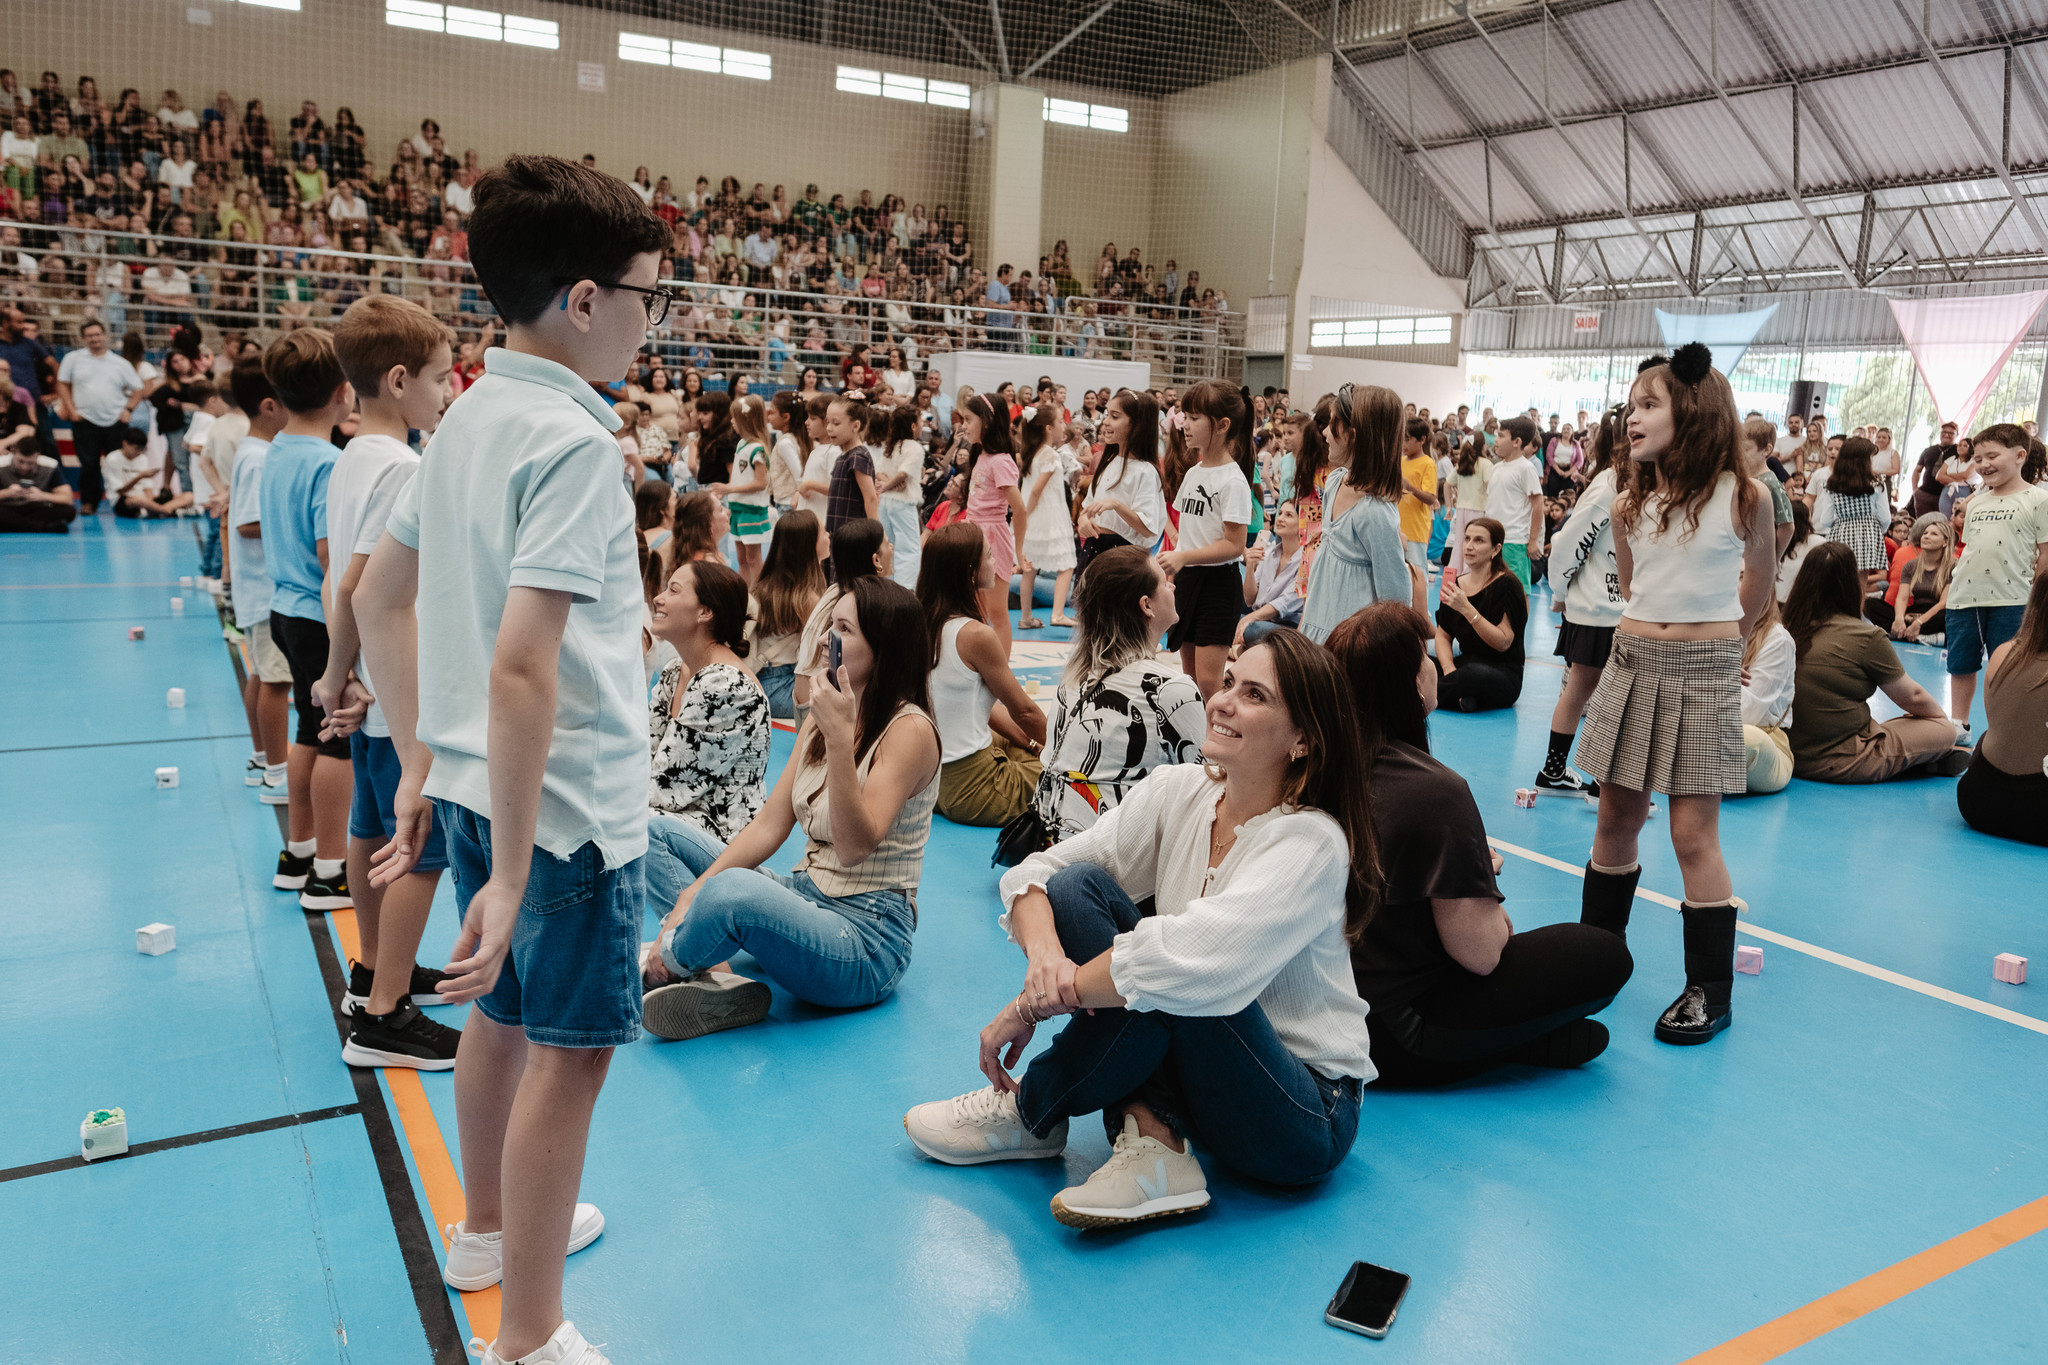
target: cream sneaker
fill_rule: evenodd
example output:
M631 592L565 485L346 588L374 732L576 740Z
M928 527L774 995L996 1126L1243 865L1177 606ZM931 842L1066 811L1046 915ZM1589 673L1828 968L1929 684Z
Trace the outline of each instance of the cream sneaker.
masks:
M481 1290L499 1282L502 1276L502 1232L479 1234L467 1231L464 1222L444 1226L447 1254L443 1270L443 1280L452 1287L465 1291ZM603 1232L605 1218L595 1205L579 1202L575 1208L567 1253L572 1254L588 1246Z
M481 1365L610 1365L608 1358L583 1338L572 1322L564 1321L546 1343L536 1350L514 1360L509 1360L496 1353L495 1343L483 1344L479 1339L471 1338L470 1350L481 1354Z
M1102 1228L1198 1211L1210 1203L1205 1177L1189 1142L1186 1151L1177 1152L1163 1142L1140 1135L1135 1117L1125 1114L1123 1132L1115 1139L1112 1157L1083 1184L1063 1190L1051 1200L1052 1215L1064 1225L1081 1228Z
M1014 1095L989 1087L953 1099L922 1104L905 1114L904 1126L913 1143L926 1155L944 1163L957 1165L980 1164L994 1161L1054 1158L1064 1154L1068 1123L1063 1118L1046 1138L1033 1137L1019 1116Z

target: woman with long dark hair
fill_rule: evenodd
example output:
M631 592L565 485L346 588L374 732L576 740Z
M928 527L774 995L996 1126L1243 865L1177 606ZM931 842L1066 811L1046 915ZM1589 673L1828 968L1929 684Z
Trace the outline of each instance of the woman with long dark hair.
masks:
M1465 533L1464 559L1469 568L1459 576L1446 575L1440 588L1440 603L1435 619L1436 665L1443 675L1438 685L1439 702L1447 708L1471 712L1511 707L1520 695L1525 661L1523 640L1528 614L1527 598L1501 552L1507 535L1502 524L1489 516L1468 522Z
M1957 800L1962 818L1975 830L1998 837L2048 847L2048 574L2035 578L2017 636L1994 650L1985 672L1984 703L1988 727L1958 785Z
M650 872L664 852L666 832L682 821L718 840L731 840L763 806L770 734L769 707L764 691L747 669L747 590L740 576L724 564L700 561L678 565L652 603L652 635L674 647L678 657L664 668L650 696ZM676 875L649 878L650 889L661 881L658 910L667 911L682 886Z
M1827 475L1825 498L1816 501L1816 528L1826 534L1831 542L1848 546L1855 554L1858 569L1865 575L1866 587L1882 588L1890 564L1883 537L1890 518L1888 499L1870 467L1875 443L1857 435L1845 439ZM1818 515L1824 507L1827 516Z
M821 521L808 511L791 511L777 521L761 574L751 589L752 607L746 629L756 675L768 697L772 716L783 719L795 718L794 686L796 662L805 622L827 588L820 555L824 542Z
M1863 618L1863 579L1855 552L1846 545L1832 543L1816 547L1805 559L1783 611L1784 625L1795 643L1797 662L1794 683L1795 722L1789 731L1794 777L1836 783L1873 783L1905 775L1959 775L1970 761L1970 750L1958 747L1959 727L1947 717L1938 701L1906 673L1884 631ZM1866 701L1879 689L1907 714L1880 724L1873 719Z
M1098 431L1103 448L1076 528L1079 538L1078 571L1084 573L1093 556L1120 545L1135 545L1149 552L1157 543L1168 521L1159 460L1159 408L1151 394L1121 388L1107 402Z
M662 921L644 968L643 1023L658 1038L684 1039L760 1021L771 1003L768 986L726 971L730 955L744 948L793 996L813 1005L851 1009L887 999L910 962L916 897L938 786L940 743L927 706L924 616L909 591L875 574L857 579L833 607L832 632L840 643L841 665L818 687L789 762L760 812L728 844L679 822L668 845L692 877ZM799 824L806 834L805 852L787 876L762 870Z
M904 1126L920 1151L947 1164L1062 1157L1070 1118L1101 1110L1114 1150L1106 1165L1052 1199L1053 1217L1073 1227L1106 1227L1197 1211L1211 1200L1191 1139L1236 1171L1269 1184L1297 1188L1321 1181L1346 1157L1356 1135L1360 1087L1374 1077L1363 1003L1354 989L1348 953L1380 901L1379 853L1349 685L1330 653L1284 630L1245 650L1207 703L1203 763L1158 767L1091 828L1025 860L1001 879L1002 924L1028 958L1023 989L980 1034L980 1061L988 1088L911 1109ZM1019 1080L1010 1074L1041 1023L1064 1013L1070 1021Z
M1346 383L1333 398L1325 424L1333 463L1346 471L1325 490L1324 535L1311 571L1300 631L1321 644L1339 622L1376 600L1408 601L1419 611L1426 609L1427 579L1410 571L1403 545L1396 502L1401 490L1400 456L1404 417L1402 400L1390 388Z
M1464 779L1430 755L1425 718L1437 703L1438 672L1426 653L1429 624L1406 604L1379 601L1338 625L1328 648L1348 676L1361 729L1361 754L1373 791L1373 816L1385 881L1381 906L1350 951L1358 991L1369 1002L1373 1060L1385 1085L1428 1085L1463 1079L1511 1062L1564 1069L1581 1065L1605 1051L1609 1030L1587 1017L1605 1008L1632 975L1632 959L1620 938L1593 926L1565 922L1516 933L1495 880L1501 857L1490 849L1478 808Z
M1039 754L1046 736L1045 715L1023 690L1009 667L1007 649L984 615L996 572L980 526L963 520L934 531L924 547L917 592L929 634L932 707L943 749L938 813L959 824L1002 827L1024 811L1041 774Z

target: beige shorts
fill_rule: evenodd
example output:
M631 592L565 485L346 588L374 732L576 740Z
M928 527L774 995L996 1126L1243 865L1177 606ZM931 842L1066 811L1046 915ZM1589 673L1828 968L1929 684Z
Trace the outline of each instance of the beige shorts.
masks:
M253 624L246 632L255 674L264 684L290 684L292 677L287 660L272 638L268 619Z

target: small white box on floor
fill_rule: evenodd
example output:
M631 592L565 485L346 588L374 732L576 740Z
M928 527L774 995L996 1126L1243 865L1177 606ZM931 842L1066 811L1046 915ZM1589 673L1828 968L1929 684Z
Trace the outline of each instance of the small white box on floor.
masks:
M1735 971L1759 976L1763 969L1763 949L1751 946L1741 946L1736 949L1735 958Z
M183 612L184 608L184 599L180 596L175 596L170 599L170 607L173 614L179 614Z
M2001 953L1994 958L1994 979L2012 984L2022 984L2026 983L2027 967L2027 959L2011 953Z
M194 582L193 576L186 575L179 578L179 586L182 588L189 588L193 586Z
M174 687L167 690L167 707L173 709L183 709L186 704L186 695L183 689Z
M129 1150L124 1109L116 1108L93 1110L82 1122L80 1131L82 1155L87 1161L123 1154Z
M158 922L137 929L137 950L153 957L175 950L175 926Z
M160 767L155 770L155 779L156 787L160 789L175 788L179 786L179 770L175 767Z

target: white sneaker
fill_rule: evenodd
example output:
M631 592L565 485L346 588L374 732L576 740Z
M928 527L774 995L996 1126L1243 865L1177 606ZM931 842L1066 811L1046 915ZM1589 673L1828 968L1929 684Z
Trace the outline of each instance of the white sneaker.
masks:
M467 1232L465 1223L444 1225L447 1255L443 1271L443 1280L452 1287L465 1291L480 1290L499 1283L502 1276L502 1232L479 1234ZM601 1234L605 1225L604 1216L594 1204L577 1203L567 1253L572 1254L588 1246ZM573 1356L564 1359L581 1359Z
M288 806L288 783L270 784L267 779L258 787L260 803L270 806Z
M515 1360L508 1360L496 1353L495 1342L484 1344L480 1338L472 1338L469 1344L472 1353L481 1353L481 1365L610 1365L609 1359L584 1339L573 1323L565 1320L543 1346Z
M705 969L683 980L649 990L643 996L643 1026L651 1035L668 1040L686 1040L715 1032L756 1024L767 1017L772 1003L772 992L766 983L736 975Z
M1210 1204L1205 1177L1189 1142L1181 1153L1153 1138L1140 1135L1135 1117L1126 1113L1123 1132L1115 1139L1112 1157L1082 1185L1063 1190L1050 1201L1053 1215L1061 1224L1082 1228L1099 1228L1194 1212Z
M1019 1117L1014 1095L989 1087L953 1099L922 1104L905 1114L903 1123L913 1143L927 1156L947 1164L966 1165L996 1161L1053 1158L1064 1154L1068 1123L1063 1118L1046 1138L1034 1137Z

